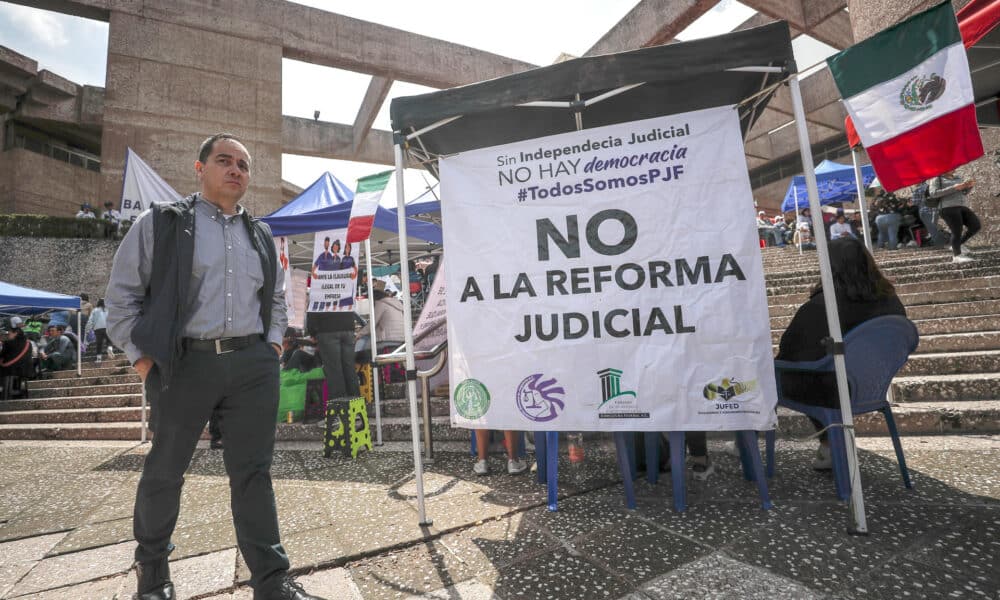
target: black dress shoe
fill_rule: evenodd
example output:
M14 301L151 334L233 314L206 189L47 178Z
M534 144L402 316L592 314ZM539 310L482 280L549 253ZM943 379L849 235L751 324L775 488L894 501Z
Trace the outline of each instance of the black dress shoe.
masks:
M169 566L167 557L160 560L146 563L137 563L136 570L138 582L136 600L175 600L176 596L170 577Z
M254 596L254 600L326 600L320 597L308 594L300 584L295 581L292 577L286 574L282 576L277 584L268 588L268 591L255 591Z
M213 449L223 449L224 445L223 446L223 441L220 439L212 439L210 442L210 448Z

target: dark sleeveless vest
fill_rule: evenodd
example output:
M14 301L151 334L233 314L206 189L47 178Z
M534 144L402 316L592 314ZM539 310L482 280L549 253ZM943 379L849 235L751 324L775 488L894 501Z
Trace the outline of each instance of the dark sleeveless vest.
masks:
M152 268L149 285L146 290L141 313L131 333L131 340L144 354L151 357L158 368L163 389L167 389L176 364L183 354L182 331L189 315L188 297L194 257L195 194L177 202L153 204L152 213L154 234ZM260 258L265 282L258 295L265 337L270 327L273 297L276 280L277 258L273 239L268 228L243 210L242 216L252 243Z

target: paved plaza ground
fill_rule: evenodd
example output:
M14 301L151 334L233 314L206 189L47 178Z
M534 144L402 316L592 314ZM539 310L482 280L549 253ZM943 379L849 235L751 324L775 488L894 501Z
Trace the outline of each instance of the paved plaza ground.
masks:
M294 568L307 588L332 600L424 597L446 599L627 598L636 600L678 598L1000 598L1000 436L905 437L904 443L915 489L904 490L888 439L861 438L861 459L871 536L847 536L847 505L836 501L830 476L809 469L813 444L793 441L778 444L778 473L770 485L775 510L761 511L754 484L742 480L737 459L725 455L718 440L709 446L718 470L707 483L689 480L689 511L673 513L668 476L655 486L637 482L639 509L628 511L611 451L590 445L584 466L561 465L559 512L546 510L544 488L530 475L507 476L500 454L491 459L494 475L474 477L466 445L445 446L425 474L429 528L418 527L410 451L400 443L357 459L325 458L308 444L285 443L276 453L273 474L283 540ZM39 600L129 598L134 586L131 533L132 498L146 448L121 442L2 442L0 452L0 597ZM246 571L235 545L221 451L198 449L186 481L171 570L181 598L250 600Z

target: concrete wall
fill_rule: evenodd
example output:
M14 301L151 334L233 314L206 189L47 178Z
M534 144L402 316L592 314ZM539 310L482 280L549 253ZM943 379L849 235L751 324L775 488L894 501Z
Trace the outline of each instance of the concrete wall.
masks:
M182 195L198 190L193 168L200 142L210 135L224 130L242 138L253 158L251 185L243 203L256 214L267 214L282 205L280 166L282 130L281 101L281 68L282 48L279 41L263 41L208 31L193 25L183 25L127 12L112 11L110 19L109 42L102 140L102 190L107 196L119 196L126 148L131 147Z
M0 154L0 213L39 214L58 216L74 216L83 202L88 202L96 208L103 204L101 189L101 174L24 149L14 148ZM120 194L120 188L109 197L117 198Z
M93 301L103 296L110 275L111 265L118 243L113 241L89 239L68 239L0 237L0 281L60 293L71 294L88 293Z

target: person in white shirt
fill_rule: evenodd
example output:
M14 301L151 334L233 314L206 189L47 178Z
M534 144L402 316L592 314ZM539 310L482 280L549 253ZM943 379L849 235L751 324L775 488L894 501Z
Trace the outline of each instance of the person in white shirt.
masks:
M112 201L107 201L103 204L104 208L102 215L102 219L106 222L105 229L105 237L117 237L120 229L121 217L120 212L114 209Z
M91 207L88 203L85 203L80 206L80 209L76 215L76 219L95 219L96 217Z
M850 225L846 221L846 216L841 212L836 218L836 222L831 225L830 230L830 238L835 240L841 238L849 237L853 238L856 237Z

